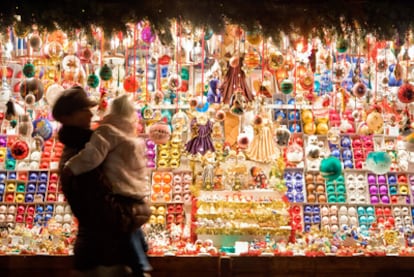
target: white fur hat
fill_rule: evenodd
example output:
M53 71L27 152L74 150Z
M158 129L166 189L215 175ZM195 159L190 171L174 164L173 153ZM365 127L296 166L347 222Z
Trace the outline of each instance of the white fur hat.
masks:
M110 114L122 117L128 117L133 116L131 115L135 113L135 108L133 104L133 101L126 94L122 94L124 95L119 96L113 100L111 106L110 110Z

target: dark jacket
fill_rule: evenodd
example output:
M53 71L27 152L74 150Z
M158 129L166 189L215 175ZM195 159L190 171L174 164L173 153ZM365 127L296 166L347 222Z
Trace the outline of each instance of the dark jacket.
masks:
M98 168L75 177L67 178L61 178L61 183L63 192L79 224L77 237L74 248L75 256L75 268L79 270L89 269L101 265L109 266L120 264L127 264L127 256L129 244L130 233L143 223L137 222L134 216L134 208L136 204L135 200L117 195L111 194L111 185L107 182L100 166ZM67 160L81 150L89 139L93 131L74 127L64 126L58 132L59 139L65 146L62 155L59 166L60 173L64 164Z

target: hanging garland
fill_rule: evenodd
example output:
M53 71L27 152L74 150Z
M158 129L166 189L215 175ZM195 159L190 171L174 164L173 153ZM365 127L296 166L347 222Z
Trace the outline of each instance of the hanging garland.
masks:
M42 2L36 1L22 0L20 1L3 1L0 7L0 31L4 31L8 26L13 26L22 33L29 29L33 24L38 24L39 30L46 29L50 31L59 28L65 30L79 29L92 25L100 26L107 32L126 29L125 24L133 21L137 22L146 19L152 24L152 28L167 41L171 39L170 28L170 19L179 18L184 21L189 21L196 27L204 26L215 32L222 31L225 22L236 23L250 29L259 25L263 34L267 36L277 37L281 31L288 33L296 32L305 35L321 34L327 30L332 30L337 33L344 34L354 31L361 34L370 32L388 39L395 38L396 34L405 34L413 25L412 11L414 7L414 3L400 0L390 1L347 1L343 0L333 1L284 1L280 0L248 2L241 0L228 0L220 2L212 1L201 1L195 2L191 0L172 1L101 1L97 0L83 1L48 1ZM112 18L117 18L117 20L108 20Z

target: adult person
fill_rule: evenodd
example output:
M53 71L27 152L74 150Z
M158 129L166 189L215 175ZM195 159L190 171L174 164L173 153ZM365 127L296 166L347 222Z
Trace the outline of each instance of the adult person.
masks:
M131 276L130 263L130 234L147 221L151 213L148 206L131 198L113 194L111 185L104 173L101 166L90 171L77 176L71 176L63 172L64 165L69 159L83 149L94 132L90 129L92 116L91 108L98 104L90 100L82 87L76 86L64 91L55 102L52 111L52 116L62 125L58 132L58 139L65 145L59 164L60 181L62 189L75 217L78 221L78 232L74 247L74 266L77 276ZM143 271L139 273L135 272L135 276L145 276Z

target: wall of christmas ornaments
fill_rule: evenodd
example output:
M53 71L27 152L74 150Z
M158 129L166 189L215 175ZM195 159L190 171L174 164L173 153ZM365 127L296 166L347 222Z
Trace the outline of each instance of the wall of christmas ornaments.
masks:
M329 34L321 38L290 34L277 41L262 36L260 30L246 30L236 25L227 25L221 34L179 22L172 24L173 41L168 44L152 33L149 21L128 25L127 31L104 35L101 29L43 32L34 27L23 33L11 28L1 35L0 148L0 199L1 253L70 253L69 239L75 237L76 223L60 187L57 167L63 146L54 136L59 126L50 115L50 108L63 89L80 84L99 105L93 113L97 125L115 96L126 93L133 97L140 124L137 130L145 137L147 165L151 170L148 185L151 191L149 199L153 213L145 228L152 254L197 254L203 251L213 254L239 252L234 246L235 240L249 240L249 249L272 252L289 249L300 253L311 248L316 239L329 241L330 245L368 247L380 251L397 251L413 244L412 233L414 210L414 176L413 159L414 139L411 134L414 105L413 68L414 50L411 33L402 41L382 41L372 35L360 37L355 34L344 36ZM337 251L321 247L316 250L326 253Z

